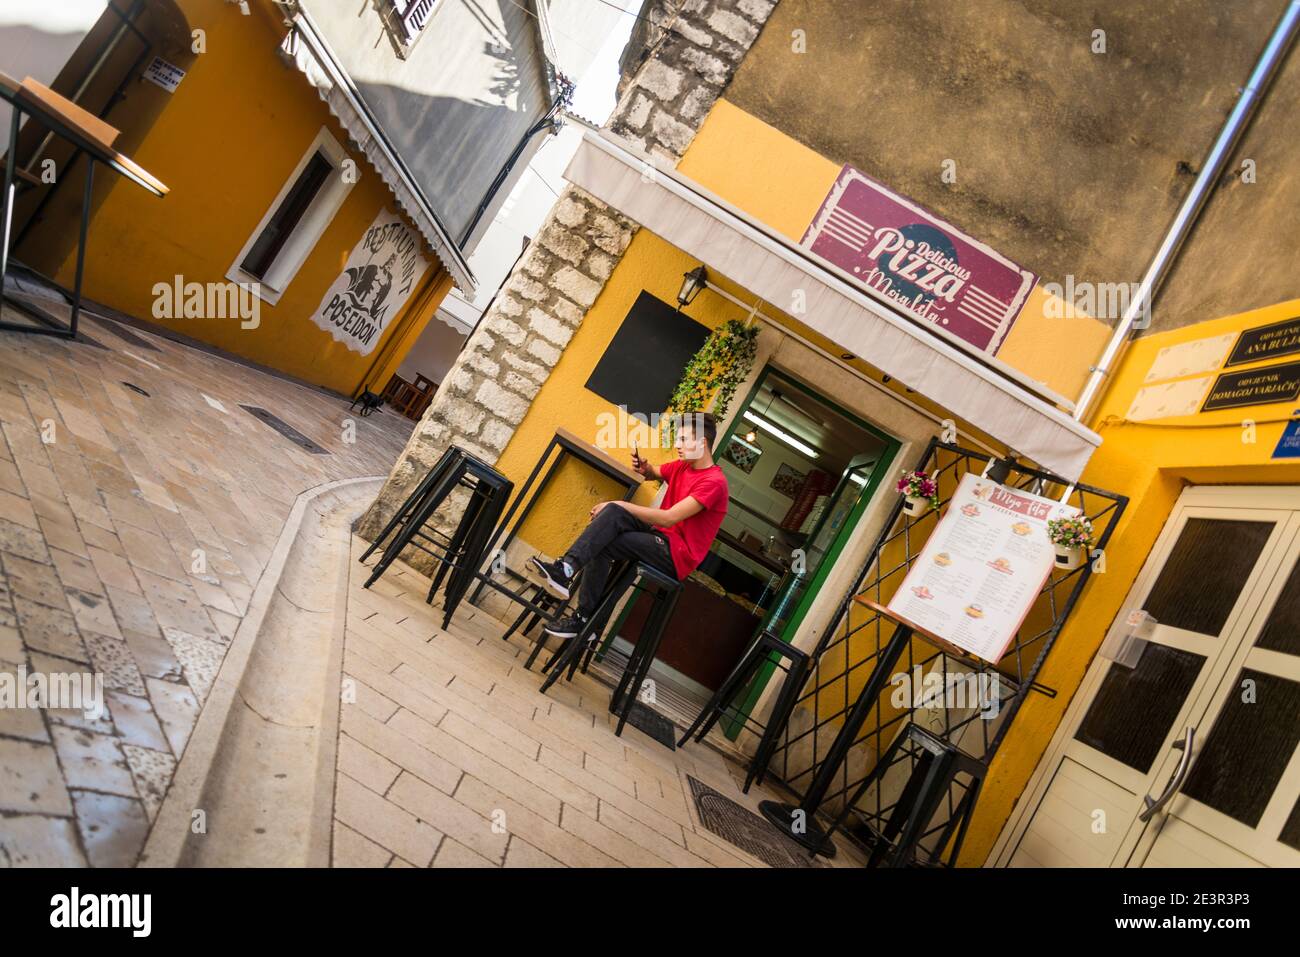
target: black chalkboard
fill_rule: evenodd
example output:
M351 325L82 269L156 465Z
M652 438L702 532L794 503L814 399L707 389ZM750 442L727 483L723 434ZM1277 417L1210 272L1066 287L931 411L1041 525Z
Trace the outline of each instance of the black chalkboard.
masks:
M710 330L647 292L642 291L584 386L615 405L625 406L629 413L648 420L650 415L664 412L682 376L686 364L705 342Z

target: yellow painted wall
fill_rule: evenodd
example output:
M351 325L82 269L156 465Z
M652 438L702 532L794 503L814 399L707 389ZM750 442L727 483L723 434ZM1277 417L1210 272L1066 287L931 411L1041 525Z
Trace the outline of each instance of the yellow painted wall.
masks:
M599 297L586 316L496 464L517 486L527 477L559 427L564 426L586 440L595 443L602 425L601 414L617 415L617 407L585 388L585 383L643 289L665 302L674 303L683 275L699 263L645 229L638 231ZM589 508L598 501L622 497L622 488L572 459L561 469L520 532L520 539L552 557L561 553L587 524ZM702 294L685 311L693 319L712 329L729 319L745 320L747 314L716 295ZM656 465L672 459L672 449L654 447L648 430L640 434L639 448ZM654 484L643 486L635 500L645 505L653 498ZM606 448L613 455L630 464L630 448Z
M818 153L724 99L715 104L677 169L683 174L795 242L800 242L843 166ZM1040 287L1035 288L998 352L997 358L1071 400L1077 396L1087 378L1089 366L1101 353L1110 331L1108 324L1086 317L1056 318L1066 312Z
M1286 402L1134 423L1123 419L1160 348L1280 321L1300 313L1300 299L1277 305L1138 339L1129 347L1092 425L1104 439L1083 477L1084 483L1121 492L1131 497L1126 512L1106 552L1106 573L1094 575L1081 603L1057 641L1039 680L1059 692L1055 700L1031 693L992 766L989 780L963 850L962 862L973 866L982 863L1026 784L1184 486L1191 484L1300 484L1300 465L1294 460L1271 461L1270 456L1296 403ZM1266 367L1288 358L1234 367L1233 371ZM1253 443L1243 425L1248 418L1256 423Z
M982 864L1048 743L1182 488L1190 481L1300 483L1300 465L1269 462L1269 456L1291 408L1290 402L1248 410L1258 424L1255 444L1242 443L1242 411L1228 411L1146 424L1120 423L1156 352L1164 346L1295 316L1300 303L1292 302L1140 339L1129 350L1093 423L1104 439L1082 481L1130 496L1128 508L1107 551L1106 573L1094 576L1067 628L1061 634L1038 680L1059 692L1055 699L1031 693L995 760L962 854L963 865ZM791 239L800 241L841 167L723 99L714 106L679 167L681 172ZM999 351L998 358L1071 400L1077 396L1111 332L1108 324L1085 316L1063 318L1063 303L1037 288ZM856 660L876 650L875 635L864 632L851 650ZM850 679L850 696L857 691L868 669ZM844 700L833 687L826 698ZM1208 423L1217 428L1177 428Z
M403 357L384 348L391 338L413 342L449 288L444 271L433 254L423 280L368 357L350 350L309 320L355 245L381 208L397 209L389 190L361 153L349 151L361 176L275 306L260 302L260 327L244 330L237 319L154 319L154 285L181 275L184 281L220 282L323 125L345 149L349 139L300 72L275 54L283 31L267 3L255 3L252 17L222 0L178 0L190 26L205 30L206 50L184 65L187 73L173 94L143 80L128 82L126 99L108 117L123 132L117 146L168 185L170 193L161 200L100 169L85 272L85 294L114 308L337 392L350 394L364 382L381 388ZM79 166L45 219L19 251L22 257L70 288L75 254L67 240L75 231L81 195Z

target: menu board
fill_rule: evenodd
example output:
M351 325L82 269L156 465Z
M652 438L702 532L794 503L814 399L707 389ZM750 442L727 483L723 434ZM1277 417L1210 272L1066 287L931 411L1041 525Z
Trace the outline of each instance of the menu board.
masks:
M1050 573L1054 563L1054 548L1047 535L1048 520L1079 515L1078 509L1050 499L1006 487L971 473L964 475L944 514L888 606L890 611L983 660L994 664L1004 655Z

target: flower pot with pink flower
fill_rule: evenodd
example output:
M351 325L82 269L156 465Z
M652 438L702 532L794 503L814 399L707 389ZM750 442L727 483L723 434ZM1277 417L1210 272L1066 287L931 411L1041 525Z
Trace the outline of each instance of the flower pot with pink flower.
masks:
M919 517L933 508L937 509L940 504L937 482L924 471L906 471L899 480L895 489L905 497L903 512L911 517Z
M1077 569L1083 562L1086 551L1093 544L1093 526L1085 516L1050 519L1047 524L1049 539L1055 548L1055 563L1058 568L1069 570Z

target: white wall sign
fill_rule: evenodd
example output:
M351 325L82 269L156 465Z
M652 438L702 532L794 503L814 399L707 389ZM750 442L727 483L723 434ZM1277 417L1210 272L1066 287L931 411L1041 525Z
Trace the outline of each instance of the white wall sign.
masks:
M311 317L313 322L351 350L367 355L374 349L391 319L399 312L430 264L421 253L421 239L396 215L382 209L350 254L343 271L326 292L320 305Z
M185 74L184 70L161 58L156 56L145 69L143 77L170 93L174 92L178 87Z
M1217 370L1221 367L1238 335L1235 331L1224 335L1199 339L1161 348L1152 363L1143 382L1150 383Z
M1147 386L1137 391L1125 417L1131 421L1142 421L1168 417L1196 414L1213 376L1205 376L1193 379L1187 379Z
M995 663L1003 656L1051 572L1054 562L1054 549L1047 535L1047 520L1080 514L1078 509L1050 499L1006 487L971 473L963 477L944 514L888 606L889 610L983 660Z

